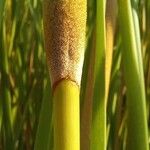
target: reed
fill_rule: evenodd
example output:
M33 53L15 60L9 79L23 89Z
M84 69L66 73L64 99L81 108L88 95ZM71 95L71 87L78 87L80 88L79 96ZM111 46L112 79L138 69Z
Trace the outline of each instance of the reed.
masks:
M82 1L77 0L61 1L62 0L50 1L46 0L44 3L44 30L46 51L47 55L47 59L48 67L52 84L53 91L54 119L54 149L58 150L62 149L63 150L71 150L69 149L80 150L80 125L79 96L80 86L84 56L85 43L86 21L86 0L80 0Z

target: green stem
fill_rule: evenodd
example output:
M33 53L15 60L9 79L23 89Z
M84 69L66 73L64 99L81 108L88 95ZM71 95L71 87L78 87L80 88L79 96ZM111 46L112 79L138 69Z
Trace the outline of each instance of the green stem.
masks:
M54 150L79 150L80 148L80 125L79 120L80 122L79 108L79 87L74 82L67 80L63 80L59 82L54 91L54 97L53 101L54 105L53 109L54 111Z

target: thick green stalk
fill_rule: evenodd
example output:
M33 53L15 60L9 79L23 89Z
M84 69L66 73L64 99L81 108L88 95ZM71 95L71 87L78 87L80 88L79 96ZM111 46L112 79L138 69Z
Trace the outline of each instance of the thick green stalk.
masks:
M106 150L106 110L105 91L105 70L104 72L105 66L105 51L106 47L105 42L106 42L105 24L105 13L106 1L104 0L97 0L97 4L96 31L96 43L95 62L95 81L94 88L93 107L92 122L91 141L91 150Z
M127 145L127 149L130 150L136 149L137 150L147 150L149 149L148 142L148 130L146 116L146 102L145 93L143 73L143 68L141 59L141 49L137 43L137 38L136 40L137 33L134 32L138 30L135 30L134 21L132 13L131 4L130 0L118 0L119 4L119 15L123 44L124 45L123 58L125 73L125 77L127 89L127 94L128 102L127 100L128 114L128 128Z
M53 106L54 118L54 150L79 150L80 148L80 125L79 120L80 122L79 108L79 87L73 82L69 80L63 80L59 82L54 91L53 100L54 108Z

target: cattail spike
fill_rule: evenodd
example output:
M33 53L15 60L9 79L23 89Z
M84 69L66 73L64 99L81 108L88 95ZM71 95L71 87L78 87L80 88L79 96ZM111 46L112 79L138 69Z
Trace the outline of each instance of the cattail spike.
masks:
M82 70L84 55L85 42L86 22L86 0L45 0L44 3L44 25L45 41L45 45L47 54L47 58L48 66L52 83L52 87L53 86L59 81L63 79L67 79L71 80L75 82L80 86L80 82L81 78Z

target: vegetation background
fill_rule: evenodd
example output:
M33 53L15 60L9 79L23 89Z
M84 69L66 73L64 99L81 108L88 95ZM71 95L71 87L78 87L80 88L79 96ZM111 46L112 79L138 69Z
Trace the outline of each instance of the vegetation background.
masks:
M0 0L0 149L20 149L18 150L24 149L29 150L34 148L35 144L37 149L53 149L53 129L52 106L52 97L49 76L47 70L45 48L44 50L43 31L42 0L26 0L22 1L16 0ZM141 85L146 97L145 99L137 98L140 92L134 88L136 76L137 75L132 64L132 60L128 51L125 53L121 52L129 46L122 45L123 41L128 41L128 34L121 39L121 34L126 27L126 25L122 26L122 22L127 23L125 17L120 18L117 12L111 17L113 7L108 7L108 18L110 17L112 21L116 22L110 33L107 33L106 44L108 40L115 44L109 49L113 49L113 56L111 52L106 56L112 58L112 62L110 80L109 92L107 100L107 118L106 135L97 135L100 127L99 122L95 125L91 125L91 121L94 115L100 110L99 103L94 102L92 106L92 100L98 101L102 95L97 95L106 88L102 86L104 83L98 80L94 75L94 66L98 66L99 62L95 61L95 57L97 46L94 42L101 40L102 36L97 36L96 18L101 17L101 13L99 13L97 4L98 2L94 0L88 0L87 34L87 46L86 46L81 89L81 149L89 150L90 142L95 143L100 136L106 139L107 149L116 149L114 150L126 149L127 129L127 118L128 111L133 110L134 118L132 123L135 127L142 123L136 124L139 117L140 111L144 108L147 114L146 118L148 127L146 132L150 133L150 47L150 0L140 0L132 1L133 18L137 18L139 22L135 23L137 28L140 29L140 38L138 39L138 35L134 36L140 45L140 50L142 53L142 61L138 62L138 66L142 66L144 74L144 78L141 77L140 84L137 83L138 88ZM127 99L127 90L134 94L129 95L131 101L133 101L132 106L128 108ZM140 101L146 100L146 108L144 107L140 109L141 104ZM118 0L118 6L116 5L114 11L121 7L121 0ZM131 130L130 136L134 139L134 135ZM98 78L103 80L104 82L103 75ZM93 131L91 136L90 131L91 127ZM134 110L137 106L139 111ZM131 98L130 95L135 96L135 98ZM141 130L139 134L143 134ZM96 135L97 139L93 139ZM103 70L105 72L107 68ZM150 139L148 141L150 144Z

